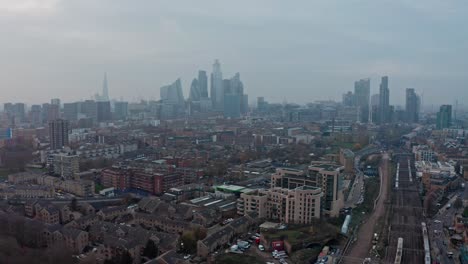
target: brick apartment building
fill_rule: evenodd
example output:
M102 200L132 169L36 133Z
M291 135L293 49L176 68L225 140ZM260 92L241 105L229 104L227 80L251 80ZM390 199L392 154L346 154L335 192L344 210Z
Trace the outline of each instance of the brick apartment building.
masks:
M119 190L134 189L142 190L152 194L161 194L174 187L184 185L184 176L178 173L160 172L138 169L117 168L113 167L112 168L104 169L101 174L101 180L104 187L113 187Z

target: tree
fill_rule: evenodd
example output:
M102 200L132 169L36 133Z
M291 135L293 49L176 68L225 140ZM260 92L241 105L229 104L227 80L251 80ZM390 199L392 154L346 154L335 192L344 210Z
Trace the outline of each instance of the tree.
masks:
M111 259L110 260L108 259L103 263L107 264L131 264L133 263L133 259L129 252L126 250L118 254Z
M124 253L120 255L120 261L116 263L125 264L131 264L133 263L133 259L128 251L124 251L126 252L122 252Z
M206 238L207 234L207 232L205 228L202 228L198 227L194 232L195 240L202 240Z
M463 213L463 217L468 217L468 207L465 207Z
M149 259L153 259L157 257L158 255L158 249L155 243L152 239L149 239L145 247L143 252L143 256L145 256L149 258Z
M455 207L453 208L459 209L463 207L463 203L461 199L459 198L458 197L455 201L453 206Z
M181 240L181 250L185 253L193 253L196 251L197 243L197 241L194 232L190 231L191 232L186 232L182 235Z

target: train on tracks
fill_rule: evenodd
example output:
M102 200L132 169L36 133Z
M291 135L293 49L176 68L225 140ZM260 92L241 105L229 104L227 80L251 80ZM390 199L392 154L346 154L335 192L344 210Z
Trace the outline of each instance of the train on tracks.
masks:
M403 238L399 236L397 246L397 251L394 263L397 264L401 264L402 257L403 253Z
M423 235L424 249L425 258L424 261L425 264L431 264L431 256L430 251L429 240L428 236L427 227L425 222L423 222L421 223Z

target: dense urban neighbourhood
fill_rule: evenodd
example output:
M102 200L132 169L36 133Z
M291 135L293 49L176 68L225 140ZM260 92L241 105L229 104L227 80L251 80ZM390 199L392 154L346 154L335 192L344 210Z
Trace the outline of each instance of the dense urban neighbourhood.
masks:
M345 93L342 102L320 101L305 105L268 103L262 96L250 107L239 74L230 79L222 79L220 61L213 64L212 98L208 97L206 72L200 71L191 86L189 99L184 99L180 80L161 88L161 100L132 102L110 100L106 75L102 92L93 100L65 103L56 98L45 104L27 106L22 103L5 103L1 113L0 158L0 259L6 263L334 263L466 263L468 208L467 172L466 113L459 113L454 119L450 105L442 105L438 112L420 111L419 98L414 89L407 89L407 102L405 110L389 105L388 77L382 77L378 97L370 96L370 79L356 81L354 92Z

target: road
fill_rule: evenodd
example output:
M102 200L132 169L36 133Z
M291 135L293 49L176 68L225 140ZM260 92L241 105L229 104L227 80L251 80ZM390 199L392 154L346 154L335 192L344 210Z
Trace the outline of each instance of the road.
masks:
M356 203L363 197L364 179L364 173L360 169L360 161L363 156L367 156L376 153L380 152L378 148L373 146L370 146L356 153L356 156L354 161L354 165L356 172L356 177L349 194L347 199L345 202L345 207L356 207Z
M456 253L457 252L451 245L448 232L446 228L453 226L454 217L458 210L453 207L447 208L447 204L444 207L440 209L438 213L432 218L432 222L428 222L428 229L430 234L429 238L431 243L432 254L438 262L443 263L451 264L455 263L454 258L449 258L446 253L450 251ZM458 196L456 193L447 203L453 205Z
M373 226L375 227L379 219L385 215L385 201L388 195L388 187L390 175L389 174L390 163L389 159L389 155L385 153L382 159L381 170L382 172L381 177L382 185L381 183L380 197L376 205L375 209L370 216L366 222L362 224L358 232L357 239L358 242L353 245L350 252L343 258L343 263L362 263L363 260L369 256L369 252L372 246L372 240L374 232Z
M346 202L345 203L345 207L355 207L357 203L362 196L363 194L362 190L364 186L363 176L364 176L363 172L359 170L359 164L361 156L357 156L355 159L354 165L356 170L356 177L352 186Z

